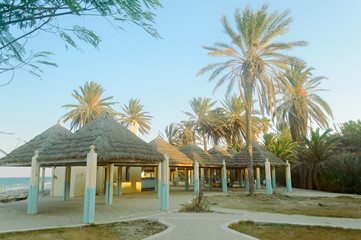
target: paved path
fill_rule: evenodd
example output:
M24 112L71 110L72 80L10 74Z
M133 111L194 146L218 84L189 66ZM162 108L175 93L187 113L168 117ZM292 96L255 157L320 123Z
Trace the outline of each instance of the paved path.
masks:
M112 205L104 205L104 196L97 196L96 201L95 223L102 223L138 219L143 218L159 220L169 226L168 230L147 239L170 239L174 240L181 239L205 239L209 240L214 239L256 239L233 231L227 227L230 223L242 220L252 220L262 222L270 222L326 226L343 227L361 229L360 219L333 218L308 216L253 212L248 211L218 208L211 208L216 212L199 214L191 213L182 213L176 212L181 208L181 204L185 203L192 199L194 195L192 191L184 191L183 188L172 188L170 196L170 211L160 211L160 200L157 199L157 194L153 192L145 192L137 194L125 194L119 197L114 197ZM41 197L39 203L39 213L35 215L26 215L27 201L12 202L4 204L0 204L0 232L19 231L34 229L74 226L82 226L83 202L83 198L72 198L70 201L64 202L61 197ZM306 196L319 196L328 197L341 195L336 194L296 189L289 195ZM211 191L205 191L206 196L223 194L219 188ZM277 188L277 192L285 192L284 188ZM230 191L240 191L234 189Z

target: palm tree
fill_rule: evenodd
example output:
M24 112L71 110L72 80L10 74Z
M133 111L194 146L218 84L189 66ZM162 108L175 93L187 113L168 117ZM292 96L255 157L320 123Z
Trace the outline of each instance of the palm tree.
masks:
M194 97L189 103L193 111L193 113L185 112L184 113L190 117L190 121L192 121L195 125L195 130L199 133L202 138L202 142L204 146L204 150L207 151L207 133L211 131L213 126L212 124L214 119L212 119L213 114L211 113L212 109L216 102L211 102L211 98L202 98L200 97L196 98Z
M171 124L166 126L165 131L165 137L169 144L174 145L172 146L178 147L180 146L180 142L179 133L180 129L179 125L175 123L171 123Z
M315 122L324 129L328 128L328 120L326 114L332 117L332 112L328 104L319 96L315 93L325 90L318 88L322 80L327 78L323 76L313 77L312 72L313 68L307 68L305 63L301 61L293 61L290 65L290 69L288 70L279 78L282 83L280 89L282 96L280 103L276 110L280 113L281 118L289 124L293 141L300 143L302 140L302 135L306 135L307 131L308 122L313 121ZM304 168L303 156L299 153L298 157L301 180L302 186L305 187L306 183L306 172Z
M198 138L198 137L195 132L195 123L192 121L181 121L181 122L179 125L178 123L179 129L178 133L180 144L179 148L185 146L190 143L195 143Z
M238 33L233 30L225 16L222 16L221 21L224 27L226 34L231 38L231 44L221 43L215 43L215 47L203 47L209 51L209 55L214 56L227 57L227 61L208 65L199 71L198 75L214 70L209 79L210 82L215 79L226 71L224 75L220 77L216 86L215 90L229 80L228 91L229 93L236 82L245 105L246 111L246 145L249 162L248 166L250 187L249 190L250 195L254 195L253 155L251 142L253 134L251 129L252 123L252 119L253 95L257 94L260 107L262 111L266 110L272 112L276 102L274 82L280 70L287 68L286 62L291 58L284 54L285 50L293 49L296 46L305 46L306 42L274 42L275 38L281 36L289 31L289 26L292 21L288 11L280 13L276 12L269 14L267 13L268 5L264 4L259 10L253 11L250 7L246 7L241 13L239 9L235 9L235 20Z
M226 124L226 129L225 133L230 135L225 138L231 141L229 145L231 149L235 150L237 146L237 142L242 142L246 137L246 124L245 109L245 105L243 101L241 96L233 95L234 96L229 96L225 98L225 100L221 102L222 106L223 106L222 110L223 110L225 114ZM258 111L252 111L253 118L252 123L252 131L253 135L251 139L256 140L255 134L262 130L261 119L255 116L255 115L259 113Z
M78 102L78 104L69 104L61 106L67 109L74 108L63 116L64 122L71 120L70 130L75 130L82 127L87 123L104 114L108 114L111 116L115 116L116 112L110 107L118 102L107 102L114 97L108 97L101 100L101 96L105 90L101 86L101 85L93 81L89 82L86 82L84 86L80 86L80 93L75 90L71 94Z
M130 98L128 106L124 104L124 107L122 107L124 113L119 113L120 117L119 121L122 124L126 127L134 127L134 130L137 136L138 129L142 135L148 134L151 128L150 126L150 122L153 117L149 115L148 116L149 112L147 112L143 111L144 106L139 103L141 102L137 99Z
M332 130L328 129L322 134L319 133L320 129L319 128L314 131L311 128L311 134L310 139L303 135L302 136L303 140L300 146L300 150L303 154L307 163L310 165L308 177L307 186L308 189L313 189L313 186L316 186L317 189L319 189L318 182L316 173L314 174L316 169L321 162L327 160L333 154L333 150L337 145L339 138L335 137L330 137L329 134Z

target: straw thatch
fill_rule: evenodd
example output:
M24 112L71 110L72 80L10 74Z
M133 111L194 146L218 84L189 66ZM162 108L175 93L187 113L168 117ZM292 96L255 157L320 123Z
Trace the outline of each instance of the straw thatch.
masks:
M210 155L195 144L194 143L190 143L179 150L182 152L190 158L193 162L197 160L198 161L200 166L203 167L218 167L222 165L222 164L212 158Z
M191 166L193 165L193 161L187 156L176 148L159 137L156 138L147 144L154 148L159 152L163 154L165 150L169 159L169 164L171 167L182 166Z
M45 150L53 143L60 139L64 139L72 134L70 131L63 127L58 123L45 131L11 152L6 156L0 159L0 165L13 166L31 166L31 161L35 150L38 150L40 155Z
M220 164L223 164L223 160L225 160L227 168L228 167L235 165L233 164L232 163L233 159L231 154L217 146L215 146L209 150L208 151L209 155Z
M164 156L151 147L133 133L119 123L113 118L107 115L103 115L90 122L66 139L61 140L52 145L40 155L38 159L42 164L85 165L87 156L90 150L90 145L95 145L95 151L97 154L98 165L104 165L114 163L120 165L137 165L148 166L146 165L156 166L159 161L164 160Z
M233 156L237 154L238 152L232 149L228 150L227 152Z
M285 163L275 155L267 150L267 149L261 146L258 143L254 142L252 143L253 153L253 163L254 167L263 167L265 166L266 158L268 158L268 159L271 164L271 166L278 167L282 166L286 166L286 163ZM234 162L236 162L242 167L247 167L248 165L247 155L246 148L243 148L241 151L234 156L233 157Z

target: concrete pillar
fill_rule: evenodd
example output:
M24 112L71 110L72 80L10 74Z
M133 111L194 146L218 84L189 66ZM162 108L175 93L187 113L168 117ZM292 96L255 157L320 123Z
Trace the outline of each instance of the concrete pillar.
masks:
M213 170L209 168L208 171L208 175L209 189L212 189L213 187Z
M90 147L91 151L87 154L86 178L86 182L84 198L84 208L83 223L87 224L92 223L94 223L95 209L95 203L96 183L97 161L97 155L94 150L96 146L92 145Z
M292 192L292 188L291 175L291 169L290 165L288 161L286 161L287 166L286 167L286 188L287 192Z
M266 183L266 193L268 194L272 194L271 176L270 161L269 163L268 158L266 158L265 167Z
M275 188L276 188L276 172L275 167L272 167L272 173L271 171L272 181L272 187Z
M244 175L245 187L245 191L249 191L249 183L248 172L248 168L245 168L244 171Z
M44 192L45 176L45 167L42 167L42 172L41 187L41 192Z
M35 150L34 155L32 158L31 173L31 183L30 185L28 199L27 214L36 214L38 211L39 188L39 184L40 166L39 162L37 160L39 152L38 150Z
M223 160L222 173L221 171L222 183L222 190L223 192L227 192L227 173L225 160Z
M194 183L194 171L192 170L190 170L190 182L192 186Z
M112 204L113 194L113 180L114 164L108 164L107 167L106 171L107 171L106 179L106 183L105 200L105 205L110 205Z
M201 168L201 188L203 189L205 186L205 177L204 168Z
M122 195L122 168L124 167L118 167L117 177L116 182L116 195L118 196Z
M185 190L189 190L189 172L188 168L185 168Z
M179 177L178 168L176 168L175 171L175 186L179 186Z
M55 167L52 167L52 171L51 184L51 191L50 196L54 196L55 179Z
M160 162L158 163L157 172L157 184L158 186L157 191L158 195L158 199L161 199L162 183L161 185L162 173L162 163Z
M195 161L194 166L194 192L196 196L199 194L199 166L198 161Z
M256 187L257 189L261 189L261 184L260 173L260 169L258 166L256 169Z
M71 171L71 167L69 166L68 165L65 169L65 179L64 184L63 197L63 201L69 201L70 199L70 187Z
M243 173L244 175L243 171L244 173L243 169L239 169L239 186L242 187L243 187Z
M161 204L161 210L168 210L169 208L169 171L170 173L169 166L169 159L166 153L166 151L164 155L165 159L162 164L162 185Z

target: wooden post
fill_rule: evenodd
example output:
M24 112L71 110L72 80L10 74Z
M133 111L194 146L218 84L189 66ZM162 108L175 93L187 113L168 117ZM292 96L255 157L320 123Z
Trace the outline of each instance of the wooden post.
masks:
M223 161L222 172L221 176L222 174L221 178L222 176L222 190L223 192L227 192L227 177L226 164L224 159Z
M65 169L65 179L64 184L63 197L63 201L69 201L70 199L70 188L71 172L71 167L69 166L68 165Z
M163 161L162 168L162 185L161 204L161 210L168 210L169 208L169 172L170 174L169 165L169 158L165 151L164 156L165 160Z
M266 193L268 194L272 194L271 176L270 163L268 160L268 158L266 158L265 167L266 183Z
M87 224L92 223L94 223L95 211L95 203L96 183L97 161L97 155L95 151L94 152L95 146L93 145L90 146L91 151L87 154L86 178L86 182L84 198L84 208L83 223Z
M197 159L194 164L194 192L197 197L199 193L199 165Z
M257 189L261 189L261 184L260 173L260 169L258 166L256 169L256 182L257 184L256 185Z
M185 168L185 190L189 190L189 172L188 168Z
M213 170L210 168L208 168L208 177L209 189L212 189L213 187Z
M292 192L292 188L291 173L291 169L290 165L288 161L286 161L287 166L286 167L286 188L287 192Z
M276 172L275 167L272 167L272 187L275 188L276 188Z
M37 159L39 155L39 151L35 149L34 156L32 157L31 174L31 183L30 185L28 199L27 214L36 214L38 211L39 188L39 183L40 165Z
M157 181L158 189L157 187L158 199L161 199L162 187L161 178L162 180L162 163L160 162L158 163L157 172L158 172Z
M105 200L105 205L110 205L112 204L113 194L113 180L114 164L108 164L107 167L106 171L107 171L106 179L106 183Z

